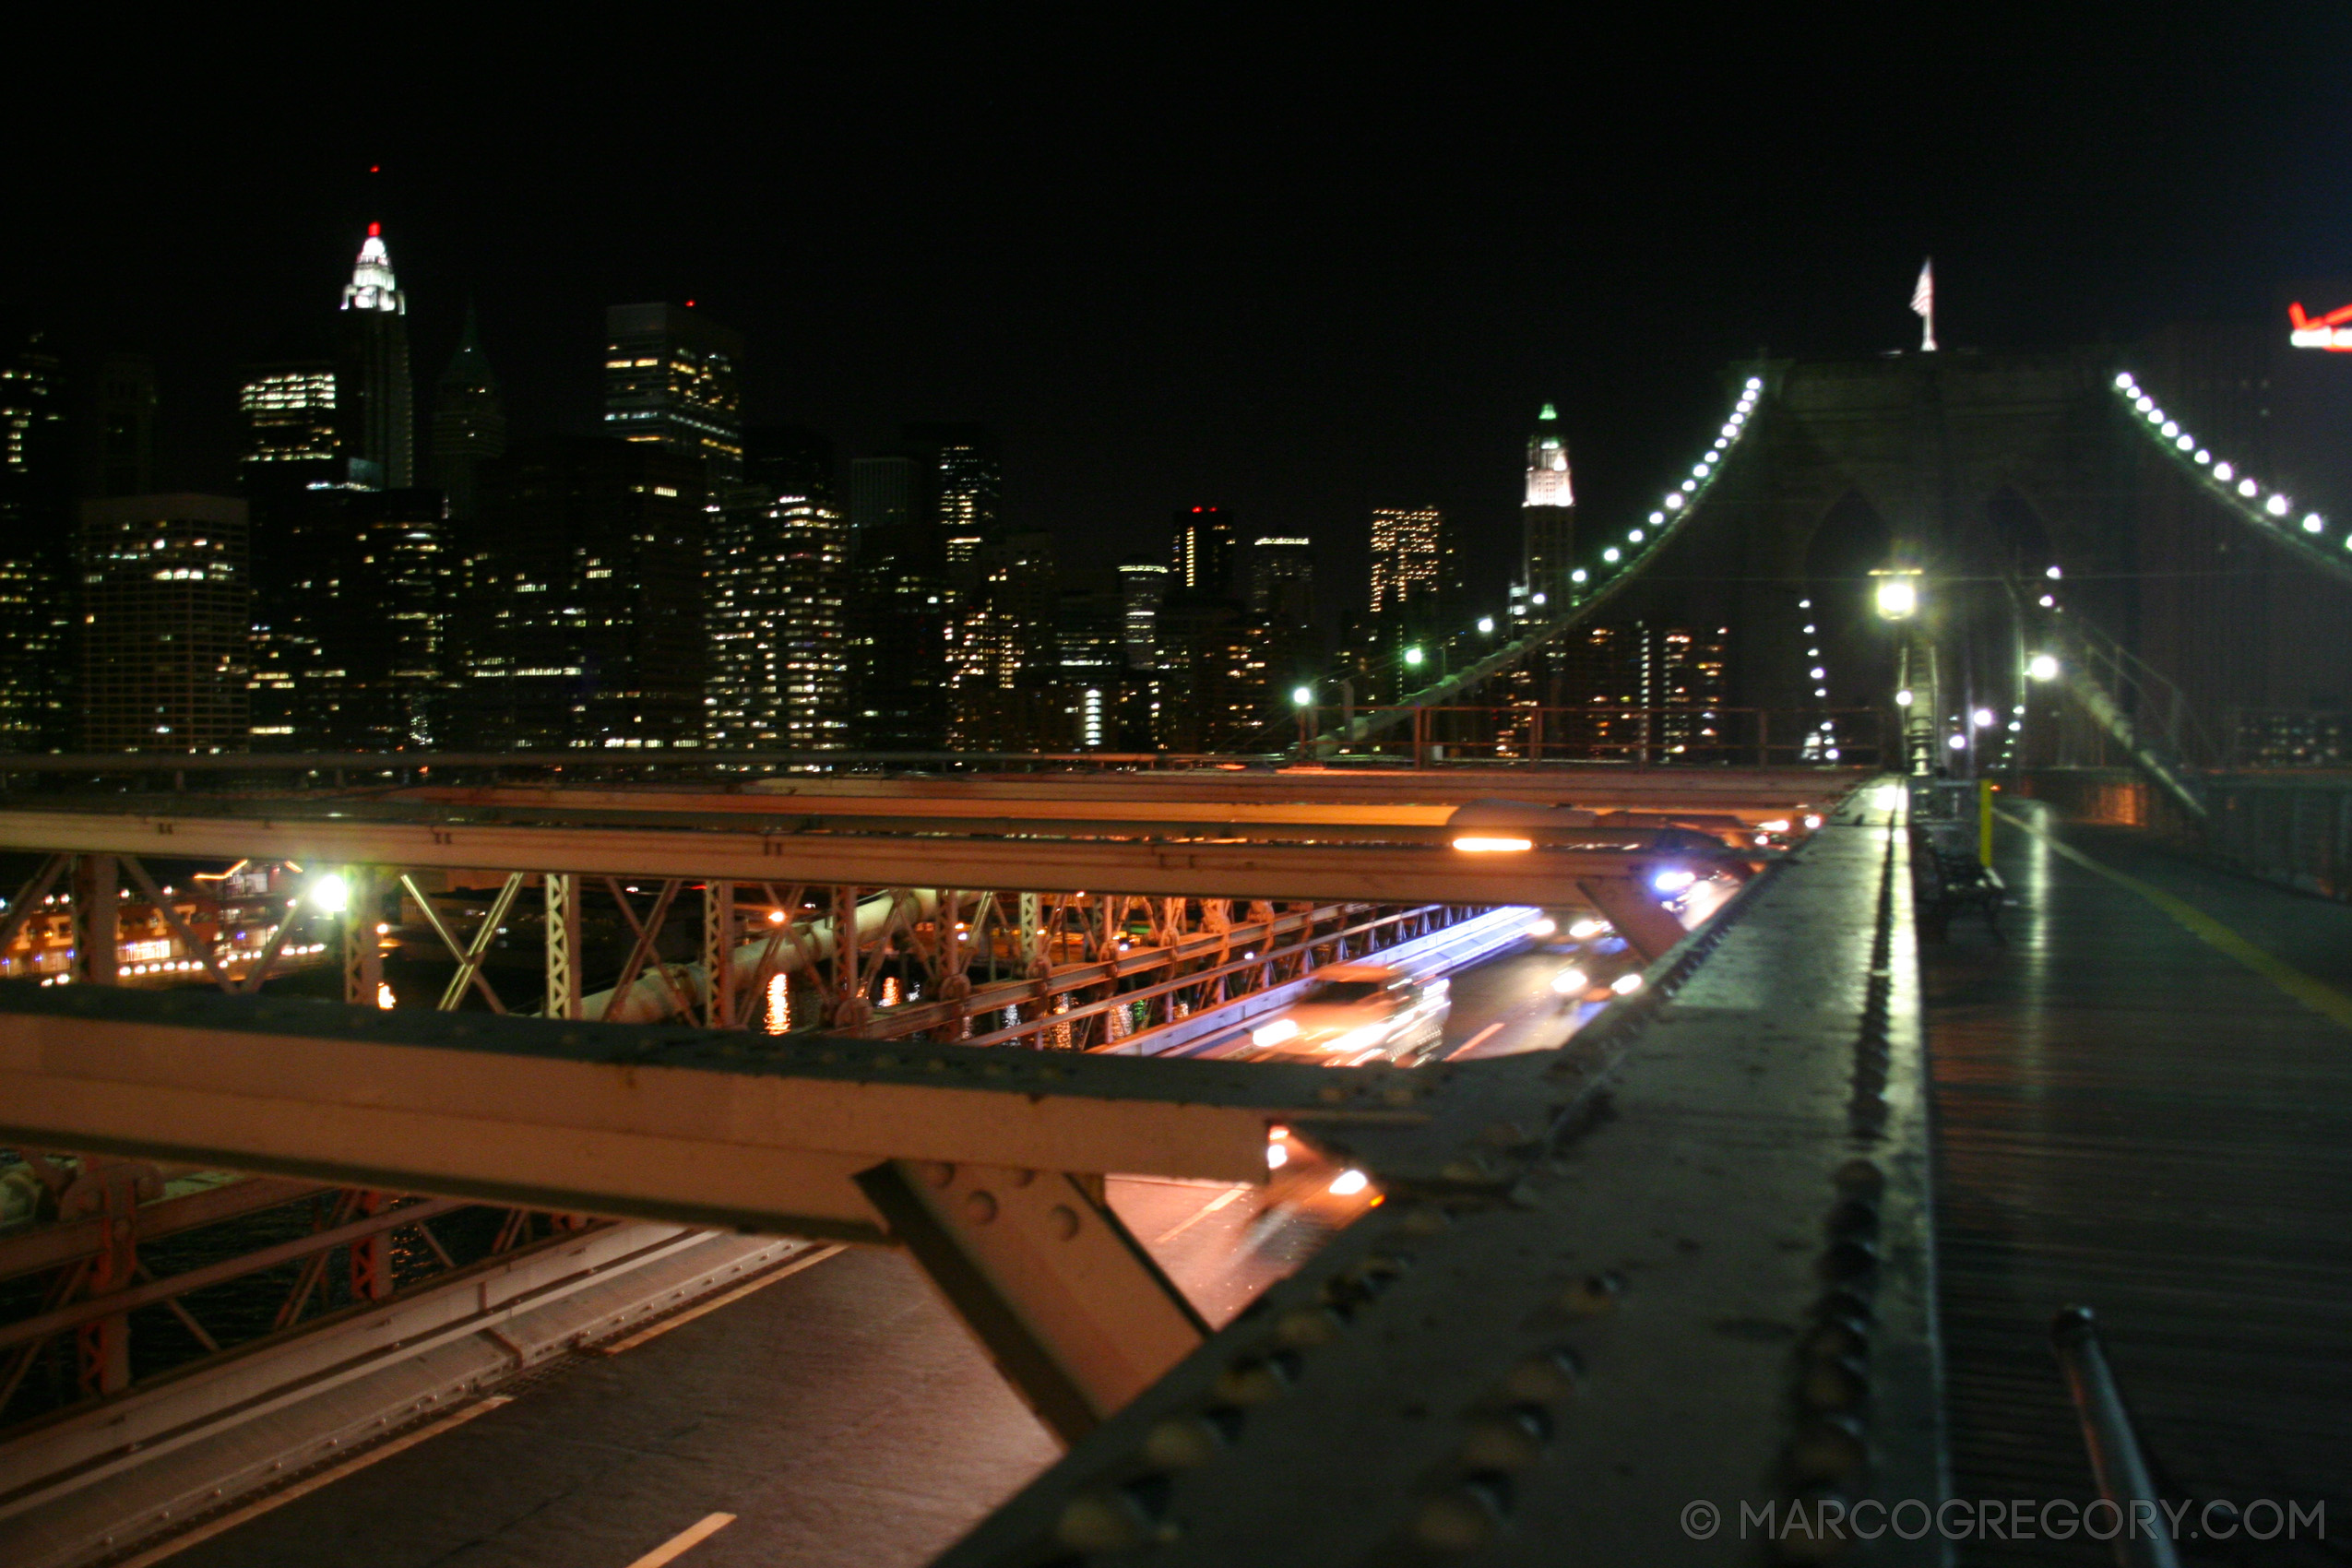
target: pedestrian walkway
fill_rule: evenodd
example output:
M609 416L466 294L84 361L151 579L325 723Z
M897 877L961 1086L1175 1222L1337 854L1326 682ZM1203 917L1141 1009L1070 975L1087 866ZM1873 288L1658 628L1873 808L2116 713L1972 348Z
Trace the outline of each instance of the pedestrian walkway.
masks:
M1939 1248L1954 1497L2090 1500L2095 1494L2078 1426L2048 1344L2049 1317L2069 1302L2091 1305L2162 1490L2191 1502L2192 1526L2206 1502L2325 1504L2326 1540L2184 1540L2184 1562L2342 1563L2352 1555L2352 909L2204 867L2128 830L2066 826L2037 802L2015 802L1997 833L1997 862L2012 891L1999 939L1975 916L1955 919L1947 943L1925 949L1939 1147ZM2079 1536L2069 1541L1972 1541L1959 1550L1963 1564L2109 1562L2111 1548Z

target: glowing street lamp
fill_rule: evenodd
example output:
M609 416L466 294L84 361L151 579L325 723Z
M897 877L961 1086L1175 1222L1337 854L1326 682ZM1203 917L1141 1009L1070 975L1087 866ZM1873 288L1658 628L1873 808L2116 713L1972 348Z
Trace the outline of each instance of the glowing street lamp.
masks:
M1494 619L1491 616L1479 618L1477 624L1477 629L1482 635L1492 635L1495 628Z
M1420 646L1412 646L1406 648L1403 655L1404 663L1409 668L1417 669L1422 664L1424 658L1424 650Z
M1883 620L1897 621L1910 619L1918 610L1920 592L1920 574L1915 569L1876 571L1871 575L1877 579L1874 595L1877 614Z
M2038 682L2047 682L2057 678L2060 672L2059 661L2052 654L2039 653L2032 656L2027 662L2025 671L2030 679Z
M315 878L308 888L307 897L314 909L322 913L336 915L343 914L350 907L350 891L348 882L339 874L328 873Z
M1302 708L1313 706L1314 695L1312 687L1304 685L1295 687L1291 695L1294 705Z

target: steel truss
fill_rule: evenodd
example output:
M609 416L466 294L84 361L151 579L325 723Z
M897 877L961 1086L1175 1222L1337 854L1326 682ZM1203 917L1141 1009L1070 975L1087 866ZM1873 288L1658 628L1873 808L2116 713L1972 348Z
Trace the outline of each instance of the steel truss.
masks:
M1475 1548L1507 1562L1690 1560L1689 1501L1939 1496L1922 1063L1905 837L1880 813L1855 812L1648 969L1649 986L1562 1051L1420 1069L1328 1070L673 1027L625 1027L96 987L16 989L0 1000L0 1131L32 1144L199 1159L380 1190L903 1245L1072 1451L949 1555L949 1562L1015 1567L1140 1550L1170 1563L1414 1562ZM1103 1172L1260 1182L1270 1123L1369 1173L1389 1200L1223 1332L1208 1335L1100 1201Z
M320 1320L345 1303L385 1302L460 1266L430 1222L469 1206L457 1199L413 1199L369 1187L336 1187L284 1177L241 1177L101 1154L61 1155L34 1146L20 1150L45 1187L52 1222L0 1237L0 1281L37 1278L40 1308L0 1325L0 1409L10 1404L46 1352L62 1339L72 1341L73 1382L81 1398L120 1394L158 1375L132 1376L132 1313L154 1307L166 1312L202 1360L235 1351L238 1341L224 1330L219 1336L184 1299L224 1283L298 1265L271 1317L270 1332ZM140 1250L298 1205L308 1206L309 1233L259 1248L225 1243L215 1260L158 1277ZM484 1257L516 1254L604 1223L512 1208L505 1212ZM401 1231L410 1231L426 1250L397 1278L390 1242ZM338 1271L346 1288L327 1288Z
M338 936L345 1002L376 1007L385 972L375 919L378 892L398 888L454 966L434 1010L509 1010L482 971L497 932L522 910L534 880L543 899L546 1016L579 1021L684 1020L724 1030L767 1029L759 1004L774 980L799 981L808 1022L870 1038L916 1037L1070 1051L1134 1048L1136 1037L1234 998L1443 926L1462 911L1435 905L1386 912L1358 905L1249 903L1238 921L1231 900L759 884L668 877L636 896L615 876L506 873L472 924L436 899L430 869L339 865L347 897ZM416 1236L440 1267L408 1270L410 1287L457 1265L427 1221L462 1206L452 1200L416 1201L377 1185L336 1186L249 1178L166 1199L166 1171L150 1162L93 1153L53 1158L29 1147L53 1223L0 1241L0 1278L42 1276L37 1310L0 1327L0 1409L61 1335L75 1341L75 1387L87 1398L131 1388L131 1313L153 1306L170 1313L196 1360L222 1355L223 1342L182 1300L195 1291L289 1265L299 1265L272 1318L278 1330L318 1319L333 1301L386 1301L398 1292L391 1243L399 1231ZM106 986L118 978L107 965L123 883L148 902L223 994L252 997L275 974L298 921L291 913L245 972L230 974L136 855L56 854L45 858L0 919L0 946L54 884L74 889L77 982ZM311 1234L157 1278L139 1256L141 1244L209 1224L229 1224L299 1200L311 1205ZM631 938L612 985L582 994L581 913L591 889L619 912ZM589 1224L581 1214L509 1206L499 1224L492 1256ZM656 943L683 897L701 905L700 964L662 962ZM886 969L927 1000L881 1008ZM327 1289L339 1259L343 1289Z

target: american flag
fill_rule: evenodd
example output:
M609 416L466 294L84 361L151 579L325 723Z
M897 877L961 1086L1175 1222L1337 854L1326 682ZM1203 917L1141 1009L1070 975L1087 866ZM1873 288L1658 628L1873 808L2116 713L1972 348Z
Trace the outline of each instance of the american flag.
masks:
M1936 345L1933 333L1933 285L1931 258L1925 260L1914 290L1910 308L1923 319L1922 351L1936 351Z

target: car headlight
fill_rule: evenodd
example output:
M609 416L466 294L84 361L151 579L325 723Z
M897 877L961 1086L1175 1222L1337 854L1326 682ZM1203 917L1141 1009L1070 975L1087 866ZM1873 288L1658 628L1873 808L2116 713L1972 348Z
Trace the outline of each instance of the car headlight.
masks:
M1562 969L1554 975L1550 982L1551 988L1555 992L1564 996L1580 994L1589 987L1589 977L1582 970L1571 968Z

